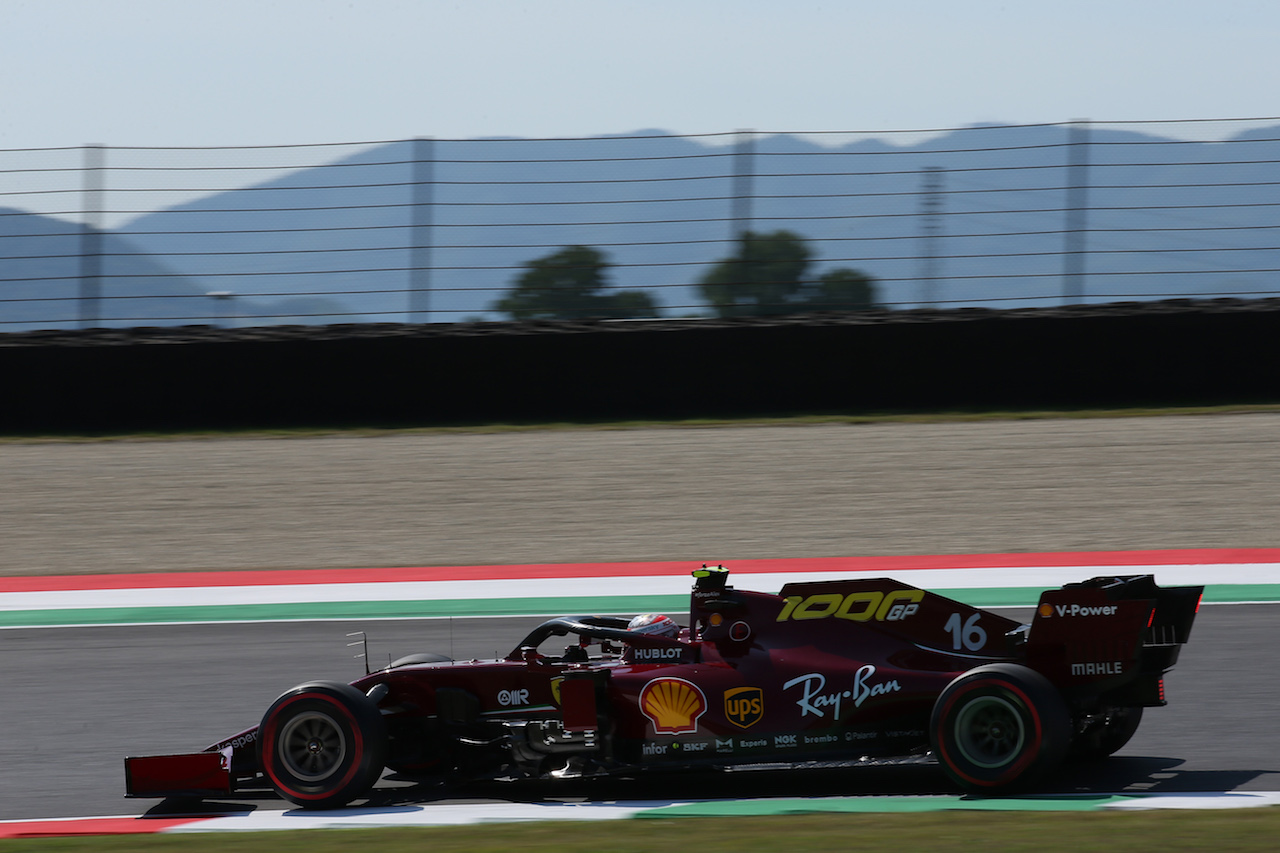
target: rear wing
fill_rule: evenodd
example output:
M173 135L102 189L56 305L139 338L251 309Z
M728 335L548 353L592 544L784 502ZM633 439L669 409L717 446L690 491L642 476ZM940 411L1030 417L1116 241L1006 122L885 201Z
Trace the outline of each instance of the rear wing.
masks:
M1153 706L1166 704L1162 677L1176 662L1182 645L1188 641L1203 592L1203 586L1158 587L1152 575L1098 577L1043 592L1027 637L1025 651L1028 665L1044 674L1067 694L1095 695L1115 705Z

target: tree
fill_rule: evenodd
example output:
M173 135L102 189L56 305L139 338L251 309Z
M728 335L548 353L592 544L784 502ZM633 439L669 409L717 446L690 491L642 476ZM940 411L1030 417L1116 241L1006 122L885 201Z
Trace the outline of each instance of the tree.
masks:
M849 268L837 268L824 274L815 282L808 283L802 293L808 310L817 311L848 311L869 310L875 307L875 294L874 279L856 270Z
M736 255L721 261L704 276L700 283L700 292L721 317L794 313L792 301L800 289L803 275L809 263L810 252L803 239L790 231L779 230L765 234L748 231L741 236Z
M808 311L865 310L873 307L875 297L873 279L853 269L841 268L827 272L815 281L806 279L811 253L804 239L786 229L768 233L745 232L734 256L721 261L704 276L699 285L701 293L721 317L781 315Z
M607 318L614 319L656 316L657 310L649 294L637 290L602 293L608 286L606 271L609 265L602 254L596 250L586 246L570 246L545 257L528 262L509 294L493 303L491 309L508 315L514 320Z

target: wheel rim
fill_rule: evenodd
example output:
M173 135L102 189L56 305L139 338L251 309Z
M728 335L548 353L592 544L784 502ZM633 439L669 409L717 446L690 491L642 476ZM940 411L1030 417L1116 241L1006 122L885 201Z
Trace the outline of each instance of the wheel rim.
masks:
M308 712L291 718L282 729L279 738L278 754L282 762L291 774L300 780L308 782L316 782L326 779L338 769L346 754L346 740L344 732L331 716L318 712Z
M954 729L957 748L967 761L982 768L997 768L1008 764L1020 755L1025 741L1025 730L1022 717L1017 706L1002 696L984 696L967 703L957 716Z

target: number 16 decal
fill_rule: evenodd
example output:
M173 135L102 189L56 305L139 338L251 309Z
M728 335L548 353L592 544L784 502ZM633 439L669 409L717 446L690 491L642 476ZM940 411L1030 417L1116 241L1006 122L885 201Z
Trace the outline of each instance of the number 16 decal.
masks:
M987 635L984 629L977 624L980 617L980 613L972 613L962 626L960 613L953 613L945 624L944 629L953 635L953 650L965 649L971 651L978 651L984 646L987 640Z

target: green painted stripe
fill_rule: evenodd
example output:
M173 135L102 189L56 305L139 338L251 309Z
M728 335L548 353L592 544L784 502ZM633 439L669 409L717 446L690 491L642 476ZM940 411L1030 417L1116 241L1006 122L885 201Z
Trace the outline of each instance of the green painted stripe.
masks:
M1280 601L1280 585L1274 584L1255 584L1251 585L1206 585L1203 601L1213 603L1270 602Z
M1035 606L1044 587L1032 587L1030 588L971 588L949 589L930 589L933 593L976 607Z
M976 607L1035 606L1044 587L1028 588L984 588L962 589L936 589L931 591ZM1203 601L1213 603L1280 602L1280 584L1218 584L1206 585Z
M686 613L689 603L688 595L656 595L652 596L617 596L389 601L319 602L193 606L129 607L0 611L0 628L47 627L70 625L154 624L222 622L390 619L502 616L539 616L575 613L632 613L650 611ZM976 607L1035 606L1043 587L1026 588L939 589L935 592ZM1280 584L1208 585L1204 600L1211 603L1280 602Z
M702 802L658 808L638 813L635 818L718 817L781 815L827 812L848 813L913 813L955 810L998 811L1093 811L1113 804L1134 800L1135 796L1095 795L1050 797L986 798L955 796L879 796L836 798L755 799L751 800Z
M425 618L493 616L533 616L575 613L632 613L647 610L688 610L688 595L676 596L633 596L582 598L534 598L466 600L319 602L194 606L91 608L0 612L0 627L43 627L61 625L151 624L207 622Z

